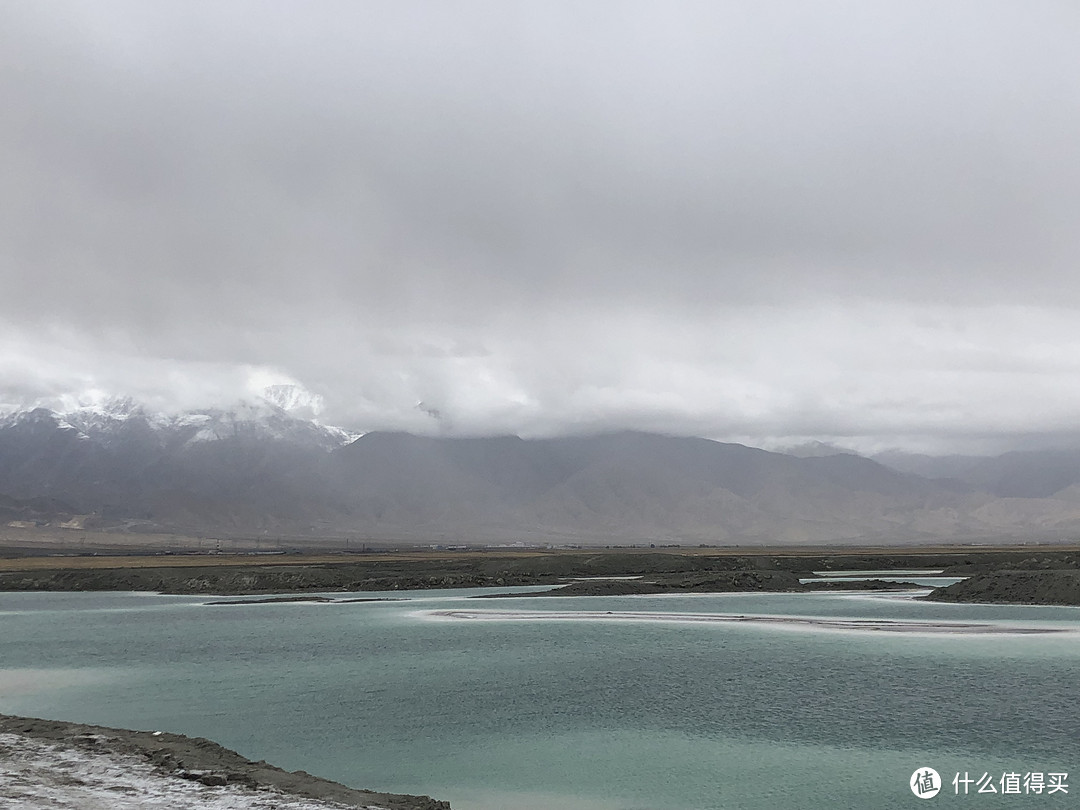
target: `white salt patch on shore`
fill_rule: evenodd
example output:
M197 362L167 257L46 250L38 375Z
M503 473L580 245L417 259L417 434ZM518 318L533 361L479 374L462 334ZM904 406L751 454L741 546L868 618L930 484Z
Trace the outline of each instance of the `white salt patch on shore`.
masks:
M340 810L346 806L337 803L292 797L272 790L254 790L240 786L210 786L164 774L136 756L94 751L46 742L16 734L0 734L0 807L16 810L142 810L147 807L168 810ZM367 810L386 810L372 804Z
M767 626L788 629L816 629L837 631L968 635L1015 634L1024 635L1071 632L1060 628L987 623L932 622L882 619L858 619L737 614L703 614L664 612L594 611L530 611L441 610L416 612L422 618L458 620L501 621L617 621L671 623L728 623Z

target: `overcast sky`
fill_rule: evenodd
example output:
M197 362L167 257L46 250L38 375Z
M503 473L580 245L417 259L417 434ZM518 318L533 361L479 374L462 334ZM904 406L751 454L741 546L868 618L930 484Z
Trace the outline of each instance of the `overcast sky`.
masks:
M129 393L154 407L175 409L227 403L275 382L296 382L325 398L323 420L352 428L533 436L631 427L777 445L814 439L865 449L989 450L1076 439L1080 430L1080 3L908 0L865 2L471 1L144 2L4 0L0 11L0 406Z

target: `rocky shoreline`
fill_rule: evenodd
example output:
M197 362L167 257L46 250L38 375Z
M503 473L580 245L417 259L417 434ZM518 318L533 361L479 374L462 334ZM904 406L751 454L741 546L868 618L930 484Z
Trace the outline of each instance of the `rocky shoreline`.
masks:
M923 598L928 601L963 603L973 603L1080 606L1080 569L1051 569L1047 570L1001 570L975 574L966 579L943 588L936 589Z
M759 574L770 589L797 587L796 579L811 576L813 571L933 568L1004 562L1016 556L1007 552L929 552L796 554L749 550L745 553L623 552L601 550L523 554L461 553L430 559L344 557L336 562L249 558L234 559L229 565L212 563L212 558L201 558L197 564L163 564L163 558L120 557L94 559L94 567L83 567L79 558L40 559L35 563L10 560L0 575L0 591L151 591L172 594L217 594L242 595L348 591L385 591L418 589L556 585L583 578L639 576L651 578L713 576L721 578L736 574Z
M21 802L15 806L27 808L70 806L122 808L140 808L153 797L177 797L164 806L192 808L294 808L298 810L330 810L334 808L364 808L368 810L450 810L449 803L424 796L410 796L358 790L299 771L289 772L263 762L254 762L210 740L165 732L145 732L0 714L0 806L8 799ZM69 795L74 804L58 804L54 801L59 794Z
M275 598L313 601L319 597L286 596L296 594L551 585L543 595L566 596L753 591L800 592L823 590L865 590L908 589L919 586L882 581L799 581L832 571L879 572L892 569L936 569L947 575L970 577L966 582L933 591L930 600L1007 602L1022 604L1080 604L1080 595L1069 572L1080 570L1080 553L1050 548L1034 554L1031 549L990 549L935 551L899 550L892 552L777 553L773 552L720 553L589 551L519 554L469 553L429 559L349 557L336 562L239 560L219 565L204 559L196 565L143 565L139 557L104 560L96 567L78 567L58 559L56 566L18 568L16 562L0 574L0 591L146 591L170 594L236 595L281 595ZM1014 575L1014 571L1041 572L1040 576Z
M801 582L799 577L789 572L777 571L741 571L717 574L656 576L638 580L609 579L576 581L546 591L521 593L499 593L478 595L471 598L493 598L581 596L616 596L639 595L766 592L796 593L813 591L866 590L910 590L919 586L909 583L885 581L877 579L845 582L835 581Z
M797 592L824 589L891 589L915 586L876 581L873 586L858 582L800 583L800 578L812 576L806 561L798 558L732 557L668 554L627 554L590 556L567 554L504 560L480 557L441 564L403 561L394 565L349 563L285 566L280 565L183 568L115 568L83 570L31 570L0 573L0 591L151 591L169 594L270 595L266 601L331 601L326 597L284 595L305 592L355 592L549 585L556 589L543 595L610 595L760 591Z

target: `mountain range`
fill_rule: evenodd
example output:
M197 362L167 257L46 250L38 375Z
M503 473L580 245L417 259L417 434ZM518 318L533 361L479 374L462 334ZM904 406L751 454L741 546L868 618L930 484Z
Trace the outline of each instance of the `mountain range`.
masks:
M881 543L1062 538L1080 533L1080 452L1013 453L992 458L885 455L875 459L823 450L793 455L704 439L629 432L549 439L424 437L399 433L354 434L316 421L317 409L303 391L279 385L256 402L225 409L166 415L150 412L127 398L61 412L37 408L0 417L0 525L35 525L246 536L349 537L384 541L711 544Z

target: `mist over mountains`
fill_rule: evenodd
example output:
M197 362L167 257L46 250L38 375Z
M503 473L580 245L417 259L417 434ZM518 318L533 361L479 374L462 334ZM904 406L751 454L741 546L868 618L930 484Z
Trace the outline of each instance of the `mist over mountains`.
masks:
M703 439L628 432L551 439L426 437L400 433L369 433L360 437L316 421L317 405L294 390L275 390L255 404L169 416L148 412L129 399L60 413L39 407L0 418L0 521L15 526L41 525L229 535L310 536L434 542L691 543L814 543L1053 538L1080 531L1080 452L1013 453L994 458L887 455L875 460L816 447L815 452L792 455Z

